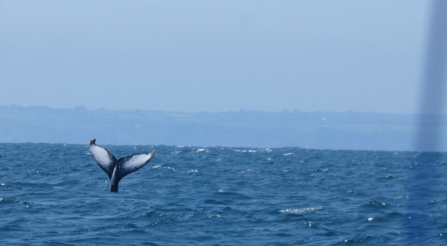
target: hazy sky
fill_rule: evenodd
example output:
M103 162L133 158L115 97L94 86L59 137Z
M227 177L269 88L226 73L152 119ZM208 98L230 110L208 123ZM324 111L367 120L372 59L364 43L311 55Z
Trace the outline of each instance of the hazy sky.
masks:
M140 109L182 111L233 111L241 109L271 111L291 110L312 111L358 111L404 113L416 113L426 47L430 9L428 0L398 0L278 1L246 0L196 1L114 1L110 0L84 1L31 1L0 0L0 105L44 106L67 108L84 105L89 109Z

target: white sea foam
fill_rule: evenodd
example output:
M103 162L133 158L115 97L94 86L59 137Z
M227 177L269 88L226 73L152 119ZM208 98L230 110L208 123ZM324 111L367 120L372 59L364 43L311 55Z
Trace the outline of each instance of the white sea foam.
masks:
M197 149L196 153L202 152L207 150L205 149Z
M299 214L300 213L316 211L316 210L320 210L323 208L321 207L317 207L315 208L309 208L293 209L289 209L279 210L280 213Z
M285 156L293 155L295 153L284 153L286 154L282 154Z
M255 173L259 173L259 171L256 171L252 169L248 169L240 172L241 173L245 173L248 172L246 173L250 172Z
M196 173L199 171L197 170L189 170L188 169L187 174Z
M255 153L258 151L256 150L234 150L235 152L248 153L246 152L251 153Z
M167 167L159 165L156 165L151 168L153 169L170 169L174 171L178 171L176 170L175 169L171 167Z

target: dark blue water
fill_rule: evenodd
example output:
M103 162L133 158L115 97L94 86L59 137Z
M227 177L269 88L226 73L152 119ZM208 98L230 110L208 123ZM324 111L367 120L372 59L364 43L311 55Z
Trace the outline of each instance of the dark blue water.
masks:
M88 153L88 145L38 144L0 144L0 245L93 245L100 244L133 245L376 245L447 245L447 179L447 157L439 152L430 167L429 180L421 184L416 182L415 168L418 164L418 153L412 152L343 151L311 150L295 148L261 149L209 147L205 148L164 146L106 146L117 158L134 153L156 151L155 157L147 166L120 181L120 193L111 193L107 176L96 164ZM417 192L424 184L427 189Z

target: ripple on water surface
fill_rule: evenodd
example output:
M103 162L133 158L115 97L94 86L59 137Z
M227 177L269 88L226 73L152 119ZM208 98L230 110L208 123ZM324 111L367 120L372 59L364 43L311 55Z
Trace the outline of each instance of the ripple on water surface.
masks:
M2 244L30 245L34 244L75 245L94 244L175 245L341 245L349 244L364 245L404 245L411 237L411 221L415 218L427 218L427 231L422 235L429 245L444 245L446 232L447 179L440 175L435 176L430 191L434 195L427 201L420 199L430 208L425 210L407 206L411 192L411 184L416 152L336 151L289 148L267 149L245 148L173 146L106 146L115 156L120 157L137 152L149 152L155 149L156 155L149 165L123 179L120 183L120 193L111 193L108 177L94 162L88 151L88 145L39 144L0 144L0 240ZM435 165L438 173L447 173L447 160L442 153L441 160Z

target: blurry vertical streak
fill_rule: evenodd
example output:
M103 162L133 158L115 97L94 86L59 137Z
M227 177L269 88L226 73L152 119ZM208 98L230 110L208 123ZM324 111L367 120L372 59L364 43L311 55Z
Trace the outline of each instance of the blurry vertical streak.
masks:
M447 0L433 0L431 8L431 16L426 57L421 92L417 134L415 137L415 149L419 152L414 163L411 163L414 173L412 181L409 185L408 216L405 221L405 225L408 233L406 245L422 245L422 243L430 243L432 236L439 235L440 232L432 230L430 218L434 211L432 211L433 205L434 195L432 191L434 186L434 181L433 177L436 173L435 164L440 161L440 152L434 152L440 150L440 130L442 121L444 90L445 86L447 42Z

